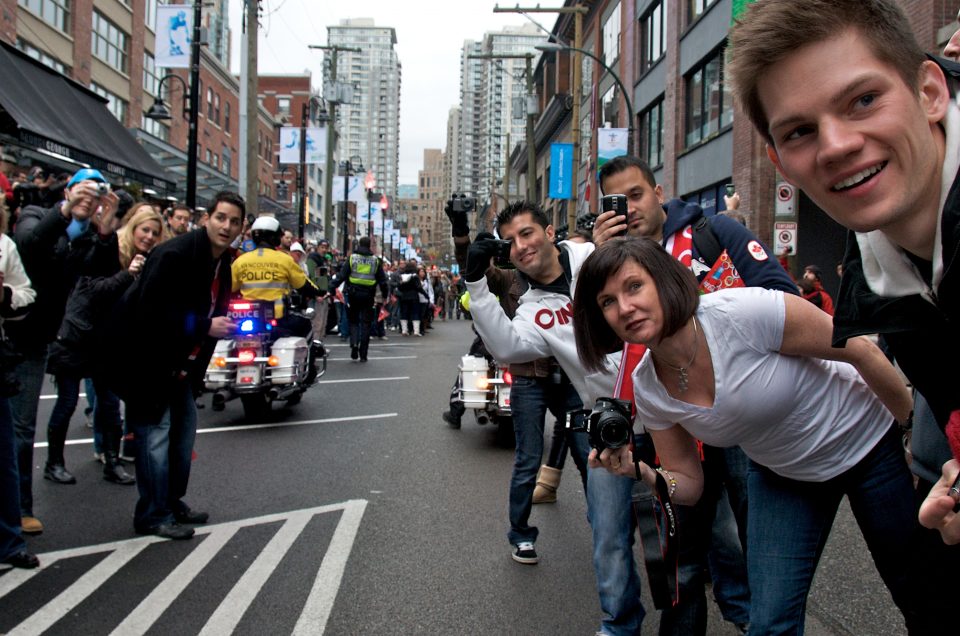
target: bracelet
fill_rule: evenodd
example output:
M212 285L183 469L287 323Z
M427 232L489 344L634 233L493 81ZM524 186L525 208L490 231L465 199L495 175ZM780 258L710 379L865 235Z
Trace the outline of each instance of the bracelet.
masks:
M677 481L673 475L668 471L661 467L659 467L655 470L665 477L668 483L669 487L669 495L672 499L677 487Z

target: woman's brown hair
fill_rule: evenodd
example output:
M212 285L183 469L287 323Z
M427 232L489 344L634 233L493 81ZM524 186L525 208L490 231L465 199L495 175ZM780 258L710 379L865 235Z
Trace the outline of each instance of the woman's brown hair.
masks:
M599 247L586 259L578 274L573 307L573 322L577 348L582 363L588 370L597 371L603 369L603 357L621 348L623 343L606 320L596 299L611 278L628 262L635 262L646 270L654 281L664 316L664 324L660 339L672 336L689 320L699 305L699 296L696 278L687 268L669 254L656 242L647 238L624 237L610 240Z

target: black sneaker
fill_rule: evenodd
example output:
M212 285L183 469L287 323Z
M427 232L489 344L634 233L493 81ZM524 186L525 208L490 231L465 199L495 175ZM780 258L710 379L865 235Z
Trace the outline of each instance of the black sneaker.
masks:
M154 535L173 540L184 540L192 538L195 532L193 528L189 528L175 522L168 524L161 524L157 526L149 528L135 528L136 534L147 535Z
M524 564L534 564L538 563L538 556L532 542L521 542L515 546L511 555L514 561Z
M359 351L357 347L351 347L351 352L350 356L352 360L357 360L359 357Z
M455 417L450 411L445 411L442 415L443 420L452 428L457 429L461 428L461 421L459 417Z

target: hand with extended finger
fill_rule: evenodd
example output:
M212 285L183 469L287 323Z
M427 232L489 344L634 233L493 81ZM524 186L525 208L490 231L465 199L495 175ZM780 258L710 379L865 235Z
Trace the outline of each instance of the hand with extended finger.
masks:
M484 277L485 273L491 264L491 259L497 254L498 246L496 239L490 233L480 233L475 241L470 246L468 251L466 268L464 272L464 279L468 282L475 282L480 280Z

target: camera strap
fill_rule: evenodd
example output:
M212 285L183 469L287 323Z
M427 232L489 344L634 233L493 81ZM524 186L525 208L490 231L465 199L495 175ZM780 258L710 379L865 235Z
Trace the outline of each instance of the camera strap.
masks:
M663 476L657 471L655 492L634 502L634 511L640 535L651 593L656 609L661 610L676 606L679 600L678 573L679 542L676 509L670 498L668 486Z

